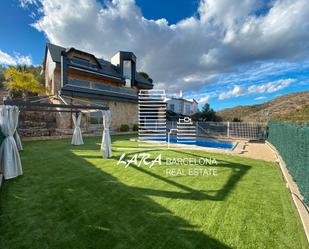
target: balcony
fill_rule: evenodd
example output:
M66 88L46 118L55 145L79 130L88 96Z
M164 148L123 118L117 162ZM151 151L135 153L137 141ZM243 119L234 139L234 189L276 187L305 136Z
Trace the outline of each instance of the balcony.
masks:
M104 99L108 99L122 101L133 102L137 103L138 99L138 94L137 90L130 88L122 87L118 87L107 84L81 80L75 79L68 79L68 83L61 88L61 93L65 95L72 96L86 97Z

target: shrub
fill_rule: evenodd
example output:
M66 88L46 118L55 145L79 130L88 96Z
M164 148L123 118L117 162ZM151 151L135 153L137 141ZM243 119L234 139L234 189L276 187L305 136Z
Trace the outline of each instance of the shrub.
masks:
M139 129L138 124L134 124L132 128L132 131L138 131L138 127Z
M126 132L129 131L129 126L127 124L123 124L121 125L119 130L122 132Z
M233 122L242 122L242 120L240 118L236 117L234 117L232 121Z

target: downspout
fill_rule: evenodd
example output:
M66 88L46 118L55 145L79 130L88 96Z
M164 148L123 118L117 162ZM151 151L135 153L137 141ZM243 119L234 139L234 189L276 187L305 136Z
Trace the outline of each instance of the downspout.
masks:
M61 88L68 83L68 77L67 73L68 75L67 68L67 61L66 54L65 56L62 52L61 57L61 84L60 88Z

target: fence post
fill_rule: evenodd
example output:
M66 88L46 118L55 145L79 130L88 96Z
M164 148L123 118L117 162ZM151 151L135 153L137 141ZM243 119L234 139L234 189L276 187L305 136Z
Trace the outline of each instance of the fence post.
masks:
M199 132L198 121L196 121L196 134L199 135Z
M230 122L227 122L227 136L229 139L230 135Z

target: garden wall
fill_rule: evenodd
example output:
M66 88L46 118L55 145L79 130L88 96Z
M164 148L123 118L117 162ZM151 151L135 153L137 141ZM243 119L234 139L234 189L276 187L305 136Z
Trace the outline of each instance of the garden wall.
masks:
M19 117L18 131L20 136L23 137L35 137L48 136L52 135L57 127L56 126L56 113L52 112L26 111L28 112L21 111Z
M269 131L268 140L271 144L275 146L277 150L280 154L284 161L288 169L294 180L298 186L300 191L304 197L305 203L309 206L309 127L305 126L293 125L288 123L276 121L270 121L269 124Z

